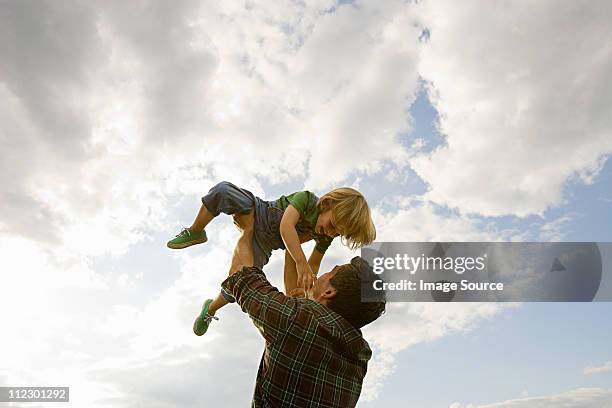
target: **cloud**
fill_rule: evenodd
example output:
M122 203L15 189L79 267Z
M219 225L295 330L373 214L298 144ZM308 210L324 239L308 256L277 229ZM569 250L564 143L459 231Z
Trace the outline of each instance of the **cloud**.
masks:
M377 228L377 241L404 241L408 242L435 241L456 241L481 242L514 240L519 241L526 237L526 232L516 229L500 229L493 223L477 217L450 212L430 201L421 197L388 196L373 211L373 219ZM383 208L391 206L392 211L387 211Z
M7 273L0 287L1 316L13 329L2 339L0 378L8 384L45 384L50 378L74 388L70 398L84 406L201 406L203 396L214 406L239 406L248 404L263 344L249 320L233 306L226 308L206 338L196 338L189 330L203 298L215 295L226 271L237 235L228 219L210 225L211 242L192 251L166 252L163 241L196 214L200 196L218 181L228 179L266 198L268 184L301 183L322 190L355 176L356 185L375 174L398 178L411 156L397 138L413 127L407 109L415 99L421 74L432 86L431 98L441 113L440 127L450 144L428 156L414 158L414 168L433 188L424 199L386 196L373 212L381 240L520 240L527 235L520 230L498 230L492 222L445 210L442 203L487 214L537 212L555 200L561 183L575 171L584 182L593 181L604 162L593 159L608 147L609 116L597 109L606 103L607 87L591 85L606 82L608 56L586 30L560 37L583 57L584 71L575 64L560 68L584 73L564 88L557 85L568 73L553 71L545 58L559 61L561 52L557 47L548 54L528 50L498 24L495 32L460 30L475 18L486 22L470 7L449 27L437 15L437 4L413 5L398 1L341 3L326 0L314 2L161 2L113 3L101 8L83 3L17 2L1 4L0 69L0 153L3 159L0 177L0 268ZM469 330L508 309L491 305L391 305L384 318L364 331L376 350L364 388L364 399L374 399L394 370L396 354L411 346ZM494 54L504 38L532 71L523 71L515 60L504 61L516 76L500 81L494 58L483 66L466 64L475 56L464 51L466 37L472 45L483 37L496 45L478 42L477 52ZM491 156L487 143L497 146L516 134L524 135L525 149ZM521 38L537 38L535 28L554 29L545 17L526 25L516 15ZM348 260L353 254L334 243L321 269ZM431 27L431 41L419 49L417 19ZM546 160L551 143L535 138L541 128L547 139L558 134L557 158ZM273 281L280 282L281 257L277 253L267 268ZM584 104L572 126L566 120L574 112L565 108L572 98ZM549 109L545 96L553 88L562 92ZM562 218L544 229L555 236L565 222ZM505 130L502 111L511 113L514 130ZM567 10L556 5L544 14L562 17ZM577 146L575 142L581 126L590 137ZM497 19L499 15L486 4L480 8ZM529 105L521 105L522 91L530 95ZM483 151L474 153L464 148L481 144ZM552 71L556 73L543 85L538 80ZM454 14L453 3L443 6ZM458 193L448 185L462 185Z
M415 29L408 9L400 2L338 6L333 2L256 4L246 7L184 1L170 7L162 3L117 4L99 10L92 6L64 7L46 3L36 7L26 4L7 4L3 25L8 34L0 45L7 62L0 69L3 120L1 131L9 140L0 147L13 176L3 180L0 210L9 215L1 224L2 231L58 245L77 242L81 251L94 255L121 252L167 222L168 198L174 194L201 194L215 181L226 179L256 187L259 178L275 183L301 178L314 188L324 188L345 178L354 170L376 172L385 160L399 160L405 156L395 136L410 127L406 109L414 98L417 85ZM88 232L98 238L95 245L77 238Z
M0 19L4 34L0 43L0 51L4 57L0 69L0 133L2 142L0 149L3 159L3 170L0 176L0 208L4 214L1 229L40 240L53 241L59 238L55 228L63 222L55 215L53 207L34 196L33 186L42 172L48 175L76 175L81 164L94 154L87 146L87 138L91 125L86 98L89 91L87 78L97 73L104 51L99 47L92 47L96 38L95 15L92 9L83 4L63 4L18 2L3 4ZM71 191L79 192L82 184L70 185ZM37 229L41 224L48 228Z
M76 389L71 395L72 401L92 406L133 406L136 402L155 407L170 406L178 400L185 406L199 406L201 394L210 395L210 400L219 406L231 406L248 404L263 344L248 318L232 305L223 309L207 336L199 339L191 333L191 324L203 299L217 294L219 283L225 276L231 248L238 234L227 218L212 222L209 231L212 241L194 251L169 252L176 263L177 276L172 283L157 290L148 290L148 299L134 303L128 294L121 295L123 270L119 269L105 280L108 289L88 296L88 289L73 289L65 294L65 301L54 308L47 308L47 313L53 313L54 319L46 319L27 303L13 310L15 335L6 337L3 342L10 350L28 344L23 353L38 355L38 363L47 362L48 369L37 372L28 370L19 354L3 360L10 368L8 380L12 383L40 383L49 378L56 378ZM477 328L481 322L503 313L507 306L492 304L453 305L423 304L408 305L391 304L387 313L377 323L364 329L364 334L374 349L374 356L363 389L362 400L373 400L382 389L387 378L394 372L396 354L411 346ZM335 264L346 262L353 254L335 242L321 267L323 272ZM271 281L281 285L282 255L276 252L266 270ZM66 373L60 377L47 353L50 346L63 351L62 370L66 367ZM30 279L35 282L43 275L52 279L57 272L38 268L31 261L22 265L34 275ZM25 344L19 334L26 327L37 328ZM241 373L239 382L229 380L228 367L235 373ZM146 288L149 271L139 281L139 287ZM68 333L74 338L69 344L63 340ZM384 223L380 233L387 234ZM40 307L49 299L42 297ZM54 291L46 291L52 300ZM235 393L236 388L246 392Z
M295 64L298 69L297 77L306 92L300 99L300 108L308 120L314 141L307 184L316 187L326 187L342 180L353 170L377 173L385 160L397 160L403 157L398 135L410 130L410 118L406 111L415 99L418 82L416 66L418 30L413 23L410 8L398 2L365 2L353 7L346 6L322 17L299 52Z
M584 374L595 374L607 372L612 371L612 361L608 361L598 366L592 366L586 367L583 371Z
M123 290L119 279L106 278L101 288L87 281L85 270L63 272L52 256L39 253L36 243L0 241L2 259L22 268L3 280L1 317L12 329L3 336L1 351L2 369L7 384L49 384L50 378L57 386L71 386L71 401L79 405L96 406L145 404L154 407L175 406L178 401L184 406L201 406L203 394L209 395L206 400L218 406L239 406L249 403L259 360L263 351L263 341L247 317L233 305L219 312L219 320L205 338L196 337L190 330L204 298L218 294L220 282L227 276L231 242L235 242L237 232L228 219L211 229L216 241L210 251L176 254L180 274L173 284L158 291L148 290L148 300L134 303L129 291ZM143 290L151 279L145 276L139 284ZM271 262L278 271L278 254ZM281 281L279 274L271 274L271 279ZM236 394L235 387L249 391ZM125 276L120 269L115 275ZM228 386L221 386L221 377Z
M556 242L563 241L565 236L566 230L567 225L574 219L580 216L577 214L566 214L553 220L547 222L543 224L540 228L539 240L543 242Z
M364 383L363 400L370 401L375 400L384 387L385 379L395 371L395 356L402 351L417 344L434 341L441 338L476 329L483 322L519 307L520 303L460 303L448 304L426 303L389 303L385 314L377 321L363 329L364 335L374 346L374 356ZM381 209L382 205L373 209L373 217L375 222L379 241L404 241L408 242L433 241L462 241L481 242L506 240L518 235L517 231L501 231L474 218L453 214L446 214L430 202L398 196L388 198L386 204L392 203L394 211L387 213Z
M3 166L0 201L0 208L5 216L1 224L2 232L24 236L39 242L61 246L80 246L79 250L88 253L119 252L143 237L133 230L153 226L164 214L163 206L159 206L161 198L144 179L148 172L147 157L137 157L127 148L138 149L126 132L139 131L129 109L137 105L128 79L116 75L115 61L107 56L111 50L99 35L99 12L85 4L55 5L51 3L5 3L2 24L8 34L0 44L5 60L0 69L0 88L3 120L1 125ZM104 237L105 245L89 245L95 236L98 244ZM127 81L126 92L120 90ZM108 146L115 148L110 155Z
M431 153L418 156L411 161L411 166L429 185L430 189L425 196L436 203L453 207L465 213L476 213L486 216L542 214L548 208L565 204L564 187L571 183L593 183L612 149L612 117L608 114L612 92L612 54L609 44L599 40L612 34L606 17L612 9L609 2L580 2L563 4L543 2L527 7L525 2L504 3L476 2L465 5L450 1L421 2L418 7L422 24L430 34L420 51L418 72L428 82L429 96L439 115L439 130L446 138L446 144Z
M364 383L362 398L366 401L374 400L379 394L384 386L384 380L395 371L395 355L405 349L424 342L430 342L445 337L474 330L483 322L520 306L520 303L460 303L448 304L426 303L389 303L387 307L387 311L378 321L363 329L364 335L374 347L374 356Z
M592 388L578 388L561 393L544 396L523 398L505 401L496 403L480 405L471 404L463 405L457 402L450 405L450 408L540 408L544 408L560 406L571 408L597 408L612 405L612 389Z

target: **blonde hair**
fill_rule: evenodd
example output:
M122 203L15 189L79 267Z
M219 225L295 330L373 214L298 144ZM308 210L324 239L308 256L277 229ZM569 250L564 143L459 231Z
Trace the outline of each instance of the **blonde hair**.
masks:
M317 203L317 208L320 213L330 209L336 222L336 227L342 230L342 242L351 249L354 250L369 244L375 240L376 236L376 231L373 223L371 219L370 210L366 200L360 192L352 188L346 187L341 187L333 190L322 196Z

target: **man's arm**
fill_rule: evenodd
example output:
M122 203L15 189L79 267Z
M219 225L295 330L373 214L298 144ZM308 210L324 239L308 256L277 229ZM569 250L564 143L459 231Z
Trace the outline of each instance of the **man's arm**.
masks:
M297 285L296 265L291 256L285 251L285 264L284 273L285 291L286 295L292 297L306 297L306 291ZM315 277L318 273L319 267L324 254L313 248L313 251L308 261L308 262L312 269Z
M285 295L292 297L305 297L305 290L297 285L297 270L295 262L289 252L285 250L284 273ZM308 261L308 262L312 269L315 277L316 277L324 254L313 248L313 251ZM305 241L307 238L300 237L300 241Z
M244 267L243 269L232 274L222 283L223 289L233 295L241 309L250 316L256 326L266 340L272 342L287 331L292 322L297 310L297 300L287 297L270 284L262 270L255 267Z

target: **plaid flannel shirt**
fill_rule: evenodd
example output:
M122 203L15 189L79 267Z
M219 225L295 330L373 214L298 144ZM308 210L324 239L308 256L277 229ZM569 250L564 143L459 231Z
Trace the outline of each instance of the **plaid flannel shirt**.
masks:
M287 297L269 283L263 271L254 267L246 267L225 279L222 285L227 292L232 294L243 311L248 314L265 339L265 350L259 366L252 403L252 407L354 407L358 400L369 360L372 353L368 344L363 338L360 330L353 327L347 320L327 307L313 300Z

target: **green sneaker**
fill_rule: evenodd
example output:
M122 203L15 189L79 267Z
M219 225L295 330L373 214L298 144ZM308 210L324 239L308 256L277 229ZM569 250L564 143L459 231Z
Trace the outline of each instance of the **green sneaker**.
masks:
M172 249L180 249L188 247L194 245L203 243L207 241L207 236L205 231L197 232L193 232L186 228L184 228L175 238L167 242L167 246Z
M205 334L208 328L210 323L213 319L216 320L220 320L216 317L208 314L209 307L213 300L214 299L207 299L204 303L200 315L195 319L193 327L193 331L197 336L201 336Z

